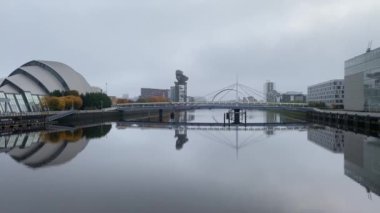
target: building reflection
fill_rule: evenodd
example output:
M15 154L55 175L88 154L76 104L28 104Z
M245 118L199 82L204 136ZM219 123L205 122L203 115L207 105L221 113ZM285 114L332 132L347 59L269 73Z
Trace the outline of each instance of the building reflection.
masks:
M164 116L163 122L158 122L157 116L151 116L153 117L148 116L143 119L136 119L135 122L128 120L130 119L125 119L125 121L116 122L116 129L124 129L132 127L151 128L168 128L168 125L175 130L174 137L176 138L175 147L177 150L181 150L185 143L189 141L187 134L187 127L186 123L194 120L195 118L194 114L190 111L180 111L176 112L172 112L168 117L168 115Z
M182 149L184 144L188 141L187 132L187 126L185 125L180 125L175 127L175 137L177 138L176 142L176 146L175 144L177 150L181 150ZM174 116L174 120L173 122L181 123L185 123L188 121L187 112L185 111L181 111L183 112L179 112Z
M380 196L380 139L378 138L357 134L350 132L345 132L344 164L344 171L346 175L358 183L365 187L368 193L372 192Z
M335 153L344 153L344 174L364 187L370 197L372 192L379 196L380 196L380 138L373 137L328 127L308 128L308 139L313 142Z
M279 122L279 114L277 113L272 112L268 111L264 114L266 115L265 119L266 117L266 123L275 123ZM269 127L265 130L265 134L269 136L274 135L274 127Z
M38 132L33 132L18 134L6 135L0 137L0 153L2 152L7 154L16 161L25 165L31 168L37 168L60 165L68 162L77 156L87 145L89 141L94 138L99 138L105 136L111 129L111 124L105 124L107 125L90 126L68 130L63 131L61 130L50 130Z
M313 142L332 152L337 153L342 153L344 148L344 132L341 130L329 127L316 127L314 128L309 128L307 134L307 136L308 140Z

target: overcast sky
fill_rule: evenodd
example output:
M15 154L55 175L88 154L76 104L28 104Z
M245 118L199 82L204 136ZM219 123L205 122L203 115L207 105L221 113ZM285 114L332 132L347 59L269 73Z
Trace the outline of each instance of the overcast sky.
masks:
M188 86L188 95L201 96L235 82L238 75L239 82L262 91L263 85L267 80L275 81L278 92L299 91L306 92L307 86L323 81L344 77L344 61L353 56L364 53L369 41L373 40L373 48L380 47L380 0L374 0L220 0L141 0L137 1L117 0L0 0L0 67L1 77L5 77L12 71L24 63L33 59L52 60L62 62L70 66L83 75L91 85L105 89L107 81L109 95L138 95L141 87L162 88L169 88L175 80L175 69L181 69L189 77Z

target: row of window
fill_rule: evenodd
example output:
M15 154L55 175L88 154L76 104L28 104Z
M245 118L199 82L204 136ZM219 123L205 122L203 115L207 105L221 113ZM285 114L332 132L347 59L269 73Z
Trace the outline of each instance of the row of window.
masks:
M345 67L349 67L358 65L369 61L380 57L380 49L378 48L362 55L356 57L348 60L345 63Z
M41 100L42 96L37 95L33 95L29 92L25 92L24 95L20 94L6 93L0 92L0 112L3 113L10 112L15 113L33 111L31 112L42 111L41 102Z
M343 90L344 90L344 86L327 86L329 87L324 87L312 88L308 88L308 91L311 92L327 91Z
M6 136L4 136L0 137L0 149L4 148L8 148L21 147L19 148L29 147L31 144L39 142L40 137L40 133L38 132L33 132L31 133L25 134L25 133L17 135L17 134Z
M344 87L343 82L343 80L339 81L335 81L326 83L323 83L315 85L308 87L308 89L315 89L330 88L342 87L342 88Z

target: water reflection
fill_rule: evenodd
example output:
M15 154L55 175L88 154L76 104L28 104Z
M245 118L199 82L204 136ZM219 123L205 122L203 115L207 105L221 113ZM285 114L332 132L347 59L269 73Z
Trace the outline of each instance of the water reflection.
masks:
M104 125L89 126L78 128L69 128L72 130L49 130L38 132L33 132L0 136L0 153L3 152L7 154L16 161L25 165L31 168L38 168L63 164L75 158L87 145L90 139L104 137L111 129L111 124L106 124Z
M215 142L229 146L231 148L236 149L236 153L241 148L247 145L247 143L251 142L253 137L258 132L262 132L262 136L270 137L274 135L276 131L289 131L293 130L304 131L308 128L304 123L294 124L287 124L295 121L295 119L288 116L285 116L275 112L265 112L264 119L259 121L259 125L255 126L243 126L245 125L235 126L223 125L223 123L219 123L214 114L212 117L212 122L205 121L196 124L192 123L196 118L192 111L180 111L182 112L170 113L170 119L161 122L157 122L157 119L145 117L142 119L137 120L125 119L125 121L120 121L116 123L116 129L136 128L140 128L170 129L174 129L175 145L176 150L181 150L185 144L189 142L188 134L188 130L203 132L204 136L209 139L212 138L216 139ZM240 138L238 133L242 131L254 133L246 138ZM223 132L231 132L232 130L235 134L232 140L229 136L223 135ZM252 120L253 120L253 114L248 114ZM265 125L266 122L272 125Z
M373 137L328 127L317 127L308 129L308 139L313 142L335 153L344 153L344 173L353 180L363 186L368 194L369 198L371 198L371 191L380 197L380 138Z
M178 150L182 149L183 145L188 141L187 132L187 126L185 125L180 125L175 128L175 137L177 138L176 143L176 149ZM172 119L172 122L181 123L185 123L194 119L194 115L193 115L188 118L188 115L186 111L182 111L184 112L177 113L177 116L174 116L174 122Z
M341 153L343 152L344 144L344 131L342 130L337 129L329 127L315 127L313 128L309 128L307 134L308 140L313 142L335 153Z
M344 164L345 175L346 175L360 184L365 188L368 193L372 192L380 196L380 139L350 132L345 132Z

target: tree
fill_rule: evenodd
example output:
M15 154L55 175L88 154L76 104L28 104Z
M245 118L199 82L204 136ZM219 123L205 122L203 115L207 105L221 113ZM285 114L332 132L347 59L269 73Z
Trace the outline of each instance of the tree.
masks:
M83 104L82 108L85 109L98 109L110 107L112 105L112 101L111 100L106 94L102 93L86 93L85 95L81 95L82 101L83 99Z
M129 99L122 98L118 98L116 101L116 104L120 104L133 103L133 101Z
M70 95L66 96L61 97L64 99L65 103L65 109L71 109L73 107L75 109L80 109L82 107L83 103L82 98L78 96L77 96Z
M63 94L65 96L80 96L78 91L76 90L70 90L68 91L64 91Z
M55 90L48 95L52 96L59 97L63 96L63 93L59 90Z
M65 109L65 100L61 97L50 97L48 96L44 98L44 104L46 104L50 111L51 110L55 110L53 111L61 110Z

